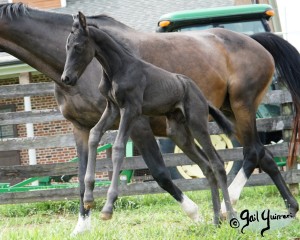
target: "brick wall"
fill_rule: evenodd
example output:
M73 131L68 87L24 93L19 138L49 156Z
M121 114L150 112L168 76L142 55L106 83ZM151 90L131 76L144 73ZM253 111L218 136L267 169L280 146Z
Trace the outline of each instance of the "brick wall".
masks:
M76 151L74 147L67 147L63 148L38 149L36 150L37 162L38 164L53 163L64 162L69 160L76 156ZM48 136L59 135L68 133L72 133L72 127L71 123L65 120L66 121L56 121L41 123L34 124L34 136ZM35 96L31 97L31 105L33 110L50 109L57 109L57 104L54 95L46 95L44 96ZM16 111L24 111L24 101L22 97L21 98L7 99L0 99L0 105L15 104L16 106ZM18 124L17 127L18 137L26 137L26 124ZM50 79L49 79L43 75L33 75L31 82L50 82ZM6 79L0 80L0 85L18 84L19 82L18 78L10 78ZM29 161L28 150L22 150L20 154L21 154L21 164L27 165Z
M76 149L75 147L65 147L61 148L54 148L36 149L37 164L45 164L65 162L68 161L77 156ZM48 136L61 135L69 133L72 133L72 124L66 120L60 121L55 121L39 123L34 124L34 136ZM31 104L32 110L51 109L57 109L58 107L54 95L46 95L42 96L31 96ZM24 111L24 100L22 96L21 98L5 99L0 99L0 105L16 104L16 111ZM50 82L51 80L45 76L40 74L41 75L33 75L31 79L31 83L42 82ZM0 79L0 86L2 85L19 84L19 80L17 77L15 78ZM21 160L21 164L25 165L29 164L29 158L27 149L20 152ZM17 127L18 137L26 137L26 124L18 124ZM107 173L101 173L96 175L99 177L107 176ZM104 153L98 155L98 158L102 158L106 156Z

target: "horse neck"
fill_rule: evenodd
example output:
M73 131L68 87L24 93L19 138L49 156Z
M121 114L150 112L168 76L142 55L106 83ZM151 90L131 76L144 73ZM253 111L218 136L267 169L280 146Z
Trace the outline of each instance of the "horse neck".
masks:
M12 4L8 5L0 5L0 13L2 16L0 19L0 47L7 52L27 63L39 71L52 78L56 83L61 84L60 77L63 70L65 55L65 41L69 32L72 22L72 17L67 15L47 12L36 10L19 5L18 9L16 9L17 4ZM13 13L19 9L20 13ZM53 29L55 29L55 33L53 34ZM22 12L26 9L26 13Z
M125 63L132 62L132 53L118 42L114 38L103 31L93 27L90 27L90 37L92 38L95 45L96 52L95 56L98 60L102 66L106 74L110 77L116 72L123 68Z

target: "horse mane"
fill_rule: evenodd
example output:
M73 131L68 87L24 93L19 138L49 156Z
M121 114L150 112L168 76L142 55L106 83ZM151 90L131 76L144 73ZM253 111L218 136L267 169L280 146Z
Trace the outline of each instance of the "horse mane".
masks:
M88 25L93 25L99 27L106 27L106 26L110 27L114 27L114 26L118 27L122 27L123 29L134 30L134 29L121 22L110 16L106 14L100 14L98 15L90 16L86 16L86 18L88 21Z
M100 18L102 19L113 20L111 21L116 21L114 18L106 14L97 14L99 15L86 16L87 18L92 19L96 19L96 20Z
M28 13L28 7L26 4L22 3L10 3L8 4L0 4L0 18L3 18L1 17L6 16L11 19L14 17L18 17L22 15L27 15Z
M124 51L131 56L135 56L136 57L132 50L127 46L126 46L122 40L123 39L119 39L115 33L114 35L110 33L110 32L105 29L99 28L99 26L94 24L95 23L87 23L88 27L94 28L99 30L105 34L120 47Z

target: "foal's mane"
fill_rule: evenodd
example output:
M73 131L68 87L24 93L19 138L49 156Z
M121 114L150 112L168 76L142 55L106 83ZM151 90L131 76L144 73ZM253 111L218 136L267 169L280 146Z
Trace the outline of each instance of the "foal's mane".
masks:
M119 48L123 49L123 51L124 51L131 56L135 56L136 57L132 50L128 47L130 46L125 45L121 38L118 38L117 34L112 34L108 31L104 29L97 27L99 26L93 23L88 23L88 25L87 26L92 29L93 28L97 29L98 30L106 35L113 41L117 44Z
M6 16L11 19L14 17L18 17L22 15L27 15L28 13L28 9L27 5L26 5L22 3L11 3L7 4L0 4L0 18L3 18L1 17Z
M98 15L90 16L86 16L87 22L88 20L88 25L93 25L96 27L109 27L109 28L113 27L117 27L121 29L132 30L134 31L134 29L121 22L110 16L105 14L100 14Z

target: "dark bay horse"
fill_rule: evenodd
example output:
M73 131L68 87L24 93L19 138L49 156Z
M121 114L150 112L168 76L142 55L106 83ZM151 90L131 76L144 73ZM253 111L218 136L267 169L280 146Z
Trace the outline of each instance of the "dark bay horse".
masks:
M112 36L92 25L87 25L85 16L80 12L73 22L72 30L66 43L67 55L62 80L75 83L95 56L103 68L103 75L99 87L100 92L107 98L107 105L98 123L91 129L89 139L89 153L87 170L85 180L84 207L90 209L94 204L93 192L95 181L95 170L98 145L104 133L111 128L115 121L120 118L118 133L114 143L112 155L113 169L112 181L107 193L107 200L102 210L102 219L108 219L112 217L114 203L118 196L118 181L122 163L125 156L125 147L135 122L141 115L152 116L166 116L168 136L176 143L180 145L186 144L183 136L190 140L191 151L196 155L200 151L203 157L196 162L205 174L212 188L212 198L214 209L214 224L220 224L220 204L218 190L218 186L221 187L226 205L231 218L235 215L231 205L227 188L227 180L223 162L214 148L209 136L208 125L209 114L213 117L222 129L229 134L233 134L233 126L221 112L208 103L201 91L191 79L183 75L168 72L149 63L144 61L136 56L127 48L120 44L123 41L116 36ZM193 219L198 220L198 207L194 204L186 204L190 201L187 196L183 196L182 208ZM201 145L201 149L194 143L195 138Z
M249 37L223 30L216 29L199 32L158 34L154 33L141 33L107 16L101 15L87 18L88 23L94 25L111 33L119 35L130 49L147 61L169 71L183 74L193 79L202 90L205 96L216 106L221 108L234 121L238 139L244 147L244 165L229 188L230 199L238 200L243 187L252 173L257 164L271 177L288 206L291 213L295 215L298 210L298 204L287 187L273 160L271 153L266 150L260 141L256 129L255 112L270 83L274 68L274 59L276 65L280 70L281 79L289 81L287 85L291 89L295 105L299 106L299 87L297 83L299 76L300 63L298 51L286 41L272 34L260 34L253 37ZM90 229L90 211L83 208L84 178L87 163L89 130L97 123L105 108L106 102L104 97L99 93L98 89L102 68L96 59L92 61L75 86L71 87L62 83L60 79L66 58L65 53L65 42L70 31L73 20L71 15L53 13L26 8L23 4L5 4L0 6L0 47L9 53L17 57L51 78L55 83L55 93L58 105L62 113L73 124L79 160L80 198L81 202L79 220L74 233ZM172 184L155 140L152 135L152 131L156 136L166 136L165 118L161 117L142 118L137 123L131 137L155 178L177 201L181 201L182 192ZM143 143L152 147L143 149ZM271 56L268 51L273 51Z

